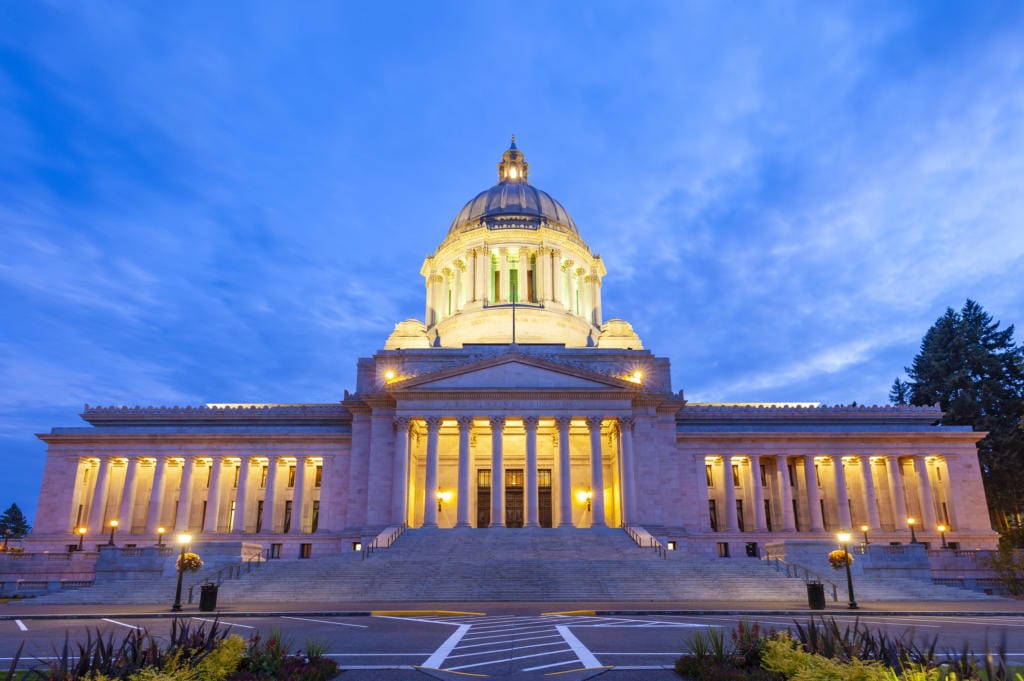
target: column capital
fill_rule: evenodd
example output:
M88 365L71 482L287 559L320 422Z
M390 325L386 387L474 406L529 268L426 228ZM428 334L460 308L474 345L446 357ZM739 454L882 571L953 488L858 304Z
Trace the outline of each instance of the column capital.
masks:
M506 420L506 416L490 416L489 420L492 430L503 430Z
M524 416L522 419L525 427L528 432L532 431L536 431L540 420L538 416Z
M620 427L624 430L632 432L634 428L635 424L635 418L631 416L625 417L619 417L619 421Z
M473 423L473 417L469 416L460 416L456 419L458 424L460 431L468 432L471 428Z
M604 416L590 416L586 418L587 425L592 431L596 429L600 429L604 421Z
M442 417L438 416L428 416L424 418L424 420L428 428L428 432L436 432L439 428L442 421Z
M559 416L554 419L560 430L565 430L569 428L571 424L572 418L571 416Z
M406 416L399 416L394 418L393 422L396 432L404 429L408 429L410 422L410 418Z

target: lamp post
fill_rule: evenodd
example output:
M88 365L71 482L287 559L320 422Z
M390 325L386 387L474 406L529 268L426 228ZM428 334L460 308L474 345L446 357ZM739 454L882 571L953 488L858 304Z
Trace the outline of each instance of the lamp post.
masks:
M448 491L438 491L436 495L438 506L438 512L442 512L443 503L449 502L453 497L452 492Z
M114 519L109 522L110 530L110 535L109 540L107 546L114 546L114 534L119 524L118 520Z
M163 536L166 531L163 526L157 528L158 541L157 544L158 548L163 546Z
M77 532L79 536L78 551L83 551L84 539L87 532L87 527L78 527Z
M917 541L915 529L916 519L912 517L907 517L907 523L911 532L911 544L919 543Z
M182 610L181 601L181 596L184 570L183 559L185 555L187 546L191 540L191 536L187 534L179 534L177 539L181 546L180 556L177 562L177 579L175 597L171 610L177 612Z
M940 533L942 549L947 549L948 547L945 534L949 529L947 525L943 524L938 524L937 529Z
M591 490L579 490L576 494L577 501L581 504L585 503L587 512L591 512L591 502L593 494Z
M861 524L860 529L863 534L864 544L866 545L870 544L868 536L868 530L871 528L866 524Z
M854 590L850 565L850 556L848 550L848 545L851 537L850 533L844 532L839 532L837 537L842 546L844 553L844 560L847 580L849 601L849 609L858 609L854 594Z

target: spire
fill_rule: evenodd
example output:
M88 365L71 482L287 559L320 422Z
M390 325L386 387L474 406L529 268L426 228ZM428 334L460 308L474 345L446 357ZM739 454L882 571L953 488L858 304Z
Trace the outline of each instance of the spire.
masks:
M499 184L512 182L517 183L526 183L528 179L528 173L529 165L526 161L522 153L518 149L515 143L515 137L513 134L509 149L504 153L501 161L498 165L498 172Z

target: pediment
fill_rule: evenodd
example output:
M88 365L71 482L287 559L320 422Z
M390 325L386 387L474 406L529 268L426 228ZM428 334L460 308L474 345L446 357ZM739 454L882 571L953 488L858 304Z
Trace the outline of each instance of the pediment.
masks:
M596 390L605 391L610 389L619 390L633 386L621 380L584 370L526 358L518 358L492 362L484 362L409 379L396 386L399 391L412 390L416 391L477 390L485 391L502 390Z

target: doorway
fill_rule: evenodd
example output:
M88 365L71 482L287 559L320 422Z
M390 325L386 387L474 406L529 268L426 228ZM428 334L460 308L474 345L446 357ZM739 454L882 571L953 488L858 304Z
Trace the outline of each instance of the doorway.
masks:
M477 474L477 518L476 527L481 528L485 528L490 526L491 518L491 469L478 469Z
M522 469L507 469L505 473L506 491L505 489L506 516L505 523L508 528L520 528L524 526L524 478Z
M541 527L548 528L552 527L552 502L551 469L538 469L538 506L539 516L538 520Z

